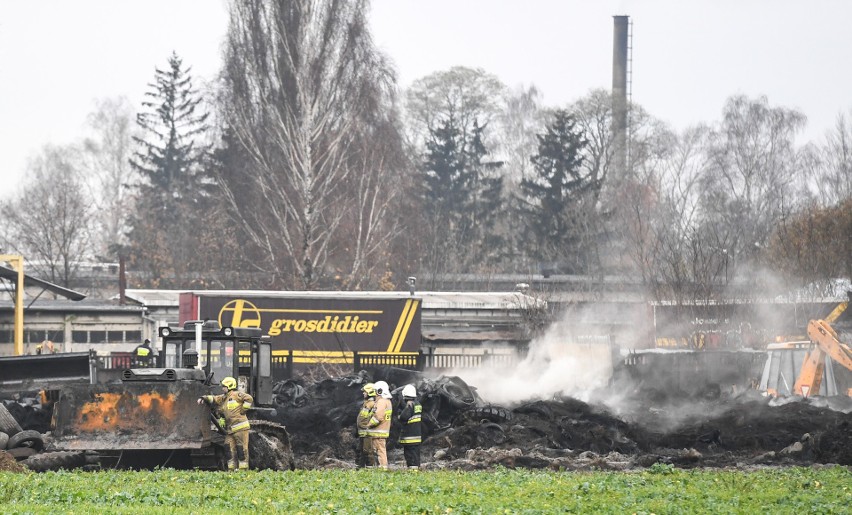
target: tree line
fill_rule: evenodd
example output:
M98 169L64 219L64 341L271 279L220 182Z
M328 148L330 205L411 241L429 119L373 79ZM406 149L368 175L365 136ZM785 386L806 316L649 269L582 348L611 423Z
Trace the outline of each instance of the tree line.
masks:
M417 275L425 289L450 289L457 274L526 274L553 273L640 278L650 298L684 301L748 292L790 289L852 276L849 256L852 245L852 125L843 113L822 141L796 144L807 120L798 110L772 105L766 97L730 96L719 119L678 132L636 104L630 105L626 166L618 170L611 93L596 89L566 106L544 106L535 86L509 88L485 70L458 66L420 78L401 92L391 60L374 46L366 18L368 0L232 1L220 75L202 92L189 65L174 53L157 68L141 106L122 99L100 100L88 120L88 133L79 144L47 146L30 160L25 186L2 205L2 248L21 253L44 279L71 286L82 261L127 262L132 286L157 288L400 289L408 275Z

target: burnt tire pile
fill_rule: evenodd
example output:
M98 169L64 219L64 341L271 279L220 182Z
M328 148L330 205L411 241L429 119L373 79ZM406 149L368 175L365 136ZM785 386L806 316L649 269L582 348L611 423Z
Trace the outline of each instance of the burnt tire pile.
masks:
M437 378L425 378L415 372L384 368L371 374L363 373L305 384L298 380L288 380L275 386L277 415L275 421L286 426L292 440L292 447L297 455L298 468L319 468L329 464L354 463L358 440L354 430L354 423L363 399L360 392L362 384L385 378L409 381L415 385L423 410L423 432L424 438L453 426L460 415L468 412L474 417L503 422L511 419L512 415L508 410L483 403L474 389L456 376L441 376ZM400 390L404 384L390 380L391 389L395 394L392 404L397 411L402 398ZM388 444L389 449L396 449L400 424L393 423Z
M837 410L838 400L798 400L781 406L756 394L722 395L699 399L657 399L640 396L619 396L621 402L611 407L603 401L587 403L571 397L551 397L545 400L533 400L507 407L492 405L481 399L475 387L456 377L418 377L405 379L415 385L423 408L423 443L421 449L425 469L454 469L473 470L498 466L568 470L623 470L649 467L659 462L684 468L703 467L758 467L833 463L852 466L852 407L849 400ZM282 397L276 420L288 427L299 468L339 468L353 465L358 441L353 424L361 404L360 387L363 382L393 377L376 370L370 378L348 376L315 384L292 383L278 390L299 393ZM402 459L397 440L400 425L394 422L388 444L389 460L399 463ZM404 384L388 381L394 392ZM393 400L394 410L399 409L399 396Z
M81 452L44 452L45 446L43 434L36 429L24 429L4 403L0 402L0 449L10 455L22 465L33 471L41 472L64 469L68 470L81 467L86 464L85 454ZM21 405L13 404L11 409L18 412ZM24 427L28 427L25 423Z

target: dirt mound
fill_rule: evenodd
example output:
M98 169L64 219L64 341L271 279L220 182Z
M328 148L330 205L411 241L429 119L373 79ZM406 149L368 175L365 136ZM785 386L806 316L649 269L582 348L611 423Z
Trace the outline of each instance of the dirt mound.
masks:
M24 466L20 465L12 455L4 451L0 451L0 471L7 472L15 472L20 473L27 472L27 470Z

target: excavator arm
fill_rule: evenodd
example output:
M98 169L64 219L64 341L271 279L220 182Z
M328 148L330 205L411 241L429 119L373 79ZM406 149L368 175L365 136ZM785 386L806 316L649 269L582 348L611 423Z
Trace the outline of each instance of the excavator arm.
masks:
M812 345L803 362L802 367L794 387L794 393L806 397L819 392L825 369L825 357L828 356L849 370L852 370L852 348L840 341L836 332L826 320L811 320L808 325L807 332Z

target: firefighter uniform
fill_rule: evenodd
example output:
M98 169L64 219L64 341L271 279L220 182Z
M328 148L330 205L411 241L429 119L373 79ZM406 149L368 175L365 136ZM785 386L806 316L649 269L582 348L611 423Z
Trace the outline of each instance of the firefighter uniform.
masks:
M392 405L390 399L378 396L375 402L374 411L367 426L366 433L372 444L372 449L378 463L379 468L387 469L388 465L386 449L386 443L390 433L392 410Z
M368 437L367 430L375 409L376 399L376 393L372 383L367 383L362 389L364 400L356 420L356 424L359 440L359 445L356 466L361 469L366 466L373 467L376 465L375 458L373 453L371 437Z
M420 465L420 446L422 439L421 424L422 426L422 405L415 399L406 398L406 404L399 417L401 428L399 443L402 446L406 464L410 468L418 469Z
M211 395L203 396L202 399L209 404L216 405L224 417L224 428L226 432L225 441L229 448L231 457L228 463L229 470L240 469L249 469L249 433L250 425L246 413L253 403L253 399L251 395L237 390L234 382L234 388L221 395ZM240 460L237 451L241 451L242 457Z

